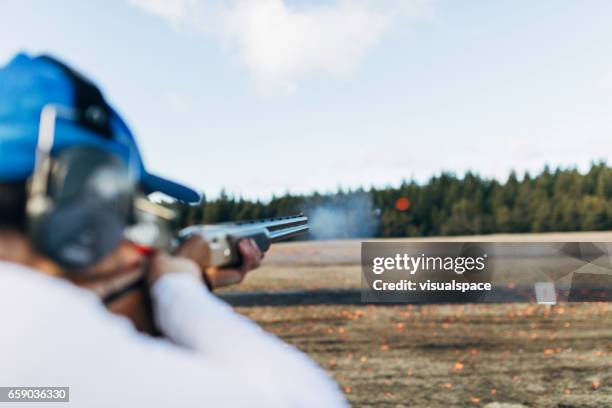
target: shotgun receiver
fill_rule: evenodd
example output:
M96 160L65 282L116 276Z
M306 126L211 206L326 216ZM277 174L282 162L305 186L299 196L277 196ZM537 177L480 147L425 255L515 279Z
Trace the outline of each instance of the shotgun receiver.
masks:
M266 252L272 243L291 238L308 232L308 217L301 215L267 219L232 222L209 225L194 225L181 230L178 235L179 243L194 235L200 235L209 244L210 254L210 266L219 267L236 265L240 264L239 253L235 248L240 239L253 239L261 251Z

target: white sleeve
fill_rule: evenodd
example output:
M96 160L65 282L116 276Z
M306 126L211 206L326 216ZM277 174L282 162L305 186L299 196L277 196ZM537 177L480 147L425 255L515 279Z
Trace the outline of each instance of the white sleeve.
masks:
M172 341L191 350L207 364L212 365L226 374L238 393L243 384L248 384L249 388L260 394L264 405L317 407L322 406L331 407L347 405L335 382L306 355L272 335L265 332L250 320L236 313L226 304L214 296L194 277L188 274L174 273L160 278L151 289L156 322L160 330ZM226 404L231 404L232 395L227 395Z

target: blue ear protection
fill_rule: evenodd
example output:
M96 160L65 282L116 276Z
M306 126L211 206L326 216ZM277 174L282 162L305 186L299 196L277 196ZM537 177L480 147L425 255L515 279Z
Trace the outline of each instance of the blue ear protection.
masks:
M27 203L28 233L38 250L70 271L77 271L95 263L115 249L123 238L125 229L132 221L135 186L135 179L125 161L114 154L92 147L79 146L65 148L57 154L51 155L56 119L73 119L79 113L74 110L48 105L42 110L35 167L30 183L29 199Z

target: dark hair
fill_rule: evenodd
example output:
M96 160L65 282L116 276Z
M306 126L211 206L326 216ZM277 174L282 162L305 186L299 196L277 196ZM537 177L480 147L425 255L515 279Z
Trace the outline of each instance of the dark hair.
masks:
M0 182L0 229L12 229L20 231L24 231L26 222L26 211L25 211L27 196L25 180L18 182Z

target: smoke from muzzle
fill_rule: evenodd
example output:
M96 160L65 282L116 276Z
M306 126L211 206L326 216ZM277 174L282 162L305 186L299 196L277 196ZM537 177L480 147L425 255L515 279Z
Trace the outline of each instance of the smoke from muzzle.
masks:
M375 236L378 230L379 224L379 217L380 211L375 208L369 193L359 193L339 194L332 196L330 200L321 204L312 206L307 212L310 219L310 235L311 239L319 240L357 238L369 238Z

